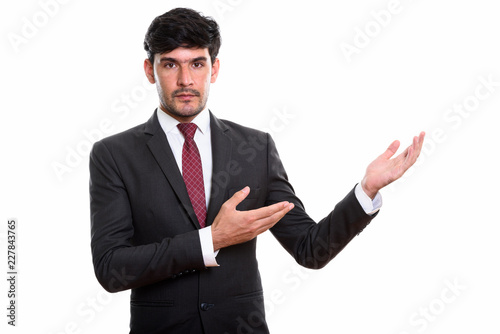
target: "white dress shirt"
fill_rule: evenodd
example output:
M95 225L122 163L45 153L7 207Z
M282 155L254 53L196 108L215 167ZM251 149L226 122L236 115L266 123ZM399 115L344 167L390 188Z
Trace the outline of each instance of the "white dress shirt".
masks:
M209 203L211 187L212 171L213 167L212 162L211 131L210 126L210 116L207 108L204 108L191 122L196 124L197 128L194 139L200 153L202 165L207 208ZM180 122L175 119L158 108L157 114L160 125L165 133L170 146L179 169L182 174L182 150L184 142L184 137L177 127ZM216 259L218 252L214 252L210 225L199 230L201 246L203 255L204 262L207 267L218 266ZM363 209L367 214L371 215L377 212L382 205L382 199L380 193L377 193L376 197L372 200L363 190L359 183L355 189L355 195Z
M206 203L207 209L209 203L211 188L212 168L213 170L212 159L211 134L210 123L210 116L208 111L205 107L191 122L197 125L197 129L195 133L194 138L200 154L202 165ZM177 164L182 175L182 151L185 139L177 126L180 122L175 119L158 108L157 114L160 125L165 133ZM215 257L219 251L214 253L211 230L210 226L199 230L202 251L204 262L207 267L212 266L218 266Z

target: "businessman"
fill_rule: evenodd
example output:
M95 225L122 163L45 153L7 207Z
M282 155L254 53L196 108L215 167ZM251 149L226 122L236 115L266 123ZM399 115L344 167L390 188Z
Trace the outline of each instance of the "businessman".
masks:
M113 292L131 289L131 308L130 333L216 333L269 333L265 318L262 289L256 256L256 236L268 230L299 264L309 268L321 268L339 253L376 216L381 204L379 190L399 178L416 160L423 144L424 132L413 138L412 145L394 158L400 142L394 141L386 151L368 166L364 177L326 217L317 223L308 216L289 182L273 141L268 134L217 118L206 106L210 87L218 78L220 62L217 56L221 42L218 25L214 20L190 9L176 8L154 19L146 34L144 44L147 55L144 65L145 74L158 91L159 105L147 122L124 132L95 143L90 159L91 246L96 277L106 290Z

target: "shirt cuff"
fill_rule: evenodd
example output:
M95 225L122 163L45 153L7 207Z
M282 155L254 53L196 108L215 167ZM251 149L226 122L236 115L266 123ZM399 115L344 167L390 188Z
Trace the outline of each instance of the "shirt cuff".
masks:
M219 251L214 252L213 247L213 242L212 238L211 227L209 226L199 230L200 241L201 245L204 263L206 267L215 267L220 265L216 262L216 257Z
M379 211L382 205L382 197L380 193L381 192L378 192L373 200L366 194L362 188L360 183L358 183L355 188L355 195L358 201L365 212L366 214L371 215L372 215Z

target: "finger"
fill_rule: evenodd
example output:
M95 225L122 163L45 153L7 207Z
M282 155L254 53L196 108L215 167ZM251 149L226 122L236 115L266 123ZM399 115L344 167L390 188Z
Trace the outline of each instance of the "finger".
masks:
M284 217L288 212L294 208L294 204L292 203L288 203L287 205L283 207L283 209L277 212L276 212L270 216L263 218L257 221L257 222L260 226L258 230L259 234L271 228L272 227Z
M412 164L414 163L420 154L422 148L425 135L425 132L422 131L419 135L420 136L415 136L413 139L412 149L409 153L409 161L413 160Z
M400 143L398 140L394 140L396 141L392 142L385 152L382 155L382 157L386 159L390 159L397 151L399 149Z
M418 141L418 151L420 154L421 149L422 149L425 137L425 132L422 131L419 136Z
M420 148L419 137L415 136L417 137L414 137L412 147L411 145L411 149L409 152L409 159L415 161L416 161L420 152Z
M259 220L267 218L281 211L286 211L285 214L293 208L293 203L290 203L286 201L282 202L281 202L257 209L247 211L247 213L251 218L253 220Z
M406 149L393 159L391 160L394 166L399 166L405 164L408 160L408 158L411 152L410 150L411 148L411 144L410 146L406 148Z
M226 205L228 209L235 209L237 205L243 201L248 195L251 189L247 186L237 192L229 199L223 204Z
M404 163L405 167L404 168L405 172L416 160L416 157L414 145L407 148L408 153L406 159Z
M420 136L414 136L412 145L408 148L408 155L404 163L404 166L403 171L407 170L415 163L419 156L423 145L423 141L425 136L425 132L422 131L419 135Z
M294 204L292 203L285 202L280 210L276 211L270 215L259 220L265 223L263 224L273 224L273 225L278 221L291 210L294 208Z
M423 130L419 135L419 142L422 143L425 137L426 134Z
M412 144L409 146L400 154L393 160L395 165L399 165L398 171L396 177L398 178L404 174L416 161L420 153L423 144L423 140L425 136L425 132L421 132L418 136L413 137Z

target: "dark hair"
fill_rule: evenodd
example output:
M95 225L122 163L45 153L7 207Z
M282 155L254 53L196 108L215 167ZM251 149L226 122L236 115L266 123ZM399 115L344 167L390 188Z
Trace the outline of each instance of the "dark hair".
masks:
M188 8L175 8L155 18L149 27L144 40L144 48L151 63L154 61L154 55L172 51L178 47L197 48L208 48L211 60L213 65L218 53L221 44L221 40L218 23L210 17L204 17L200 13Z

